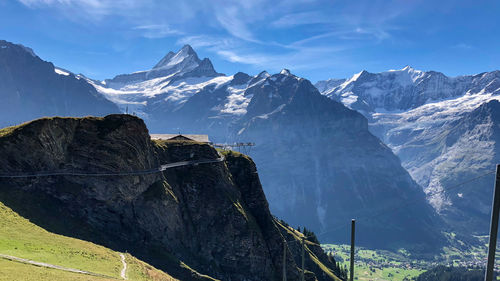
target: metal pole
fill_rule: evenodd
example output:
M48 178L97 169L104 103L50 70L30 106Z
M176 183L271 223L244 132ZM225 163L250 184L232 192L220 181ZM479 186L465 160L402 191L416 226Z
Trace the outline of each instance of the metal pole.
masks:
M487 267L485 275L485 281L492 281L493 279L494 272L493 272L495 260L495 253L497 241L498 228L500 205L500 165L497 165L496 170L496 178L494 190L492 209L490 234L489 238L488 259Z
M301 277L301 281L304 281L305 279L304 275L305 269L305 265L304 267L305 261L305 241L304 241L305 239L303 235L302 240L302 266Z
M283 275L282 273L283 277L283 281L286 281L286 248L287 250L286 245L286 241L284 241L283 244Z
M351 224L351 244L350 263L350 280L353 281L354 279L354 263L355 245L355 219L352 219Z

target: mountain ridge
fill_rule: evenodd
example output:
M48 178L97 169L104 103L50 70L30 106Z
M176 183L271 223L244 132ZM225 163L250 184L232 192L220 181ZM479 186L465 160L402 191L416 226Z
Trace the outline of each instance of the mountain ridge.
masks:
M466 233L481 235L488 232L488 216L490 201L489 197L492 179L488 177L480 180L475 184L468 184L464 188L472 191L454 193L444 191L449 187L457 183L457 179L465 180L476 177L494 168L499 150L496 144L500 141L500 137L492 133L497 127L495 117L481 116L476 112L484 112L483 107L491 108L500 98L500 71L484 72L479 74L450 77L435 71L424 72L407 68L403 71L414 73L415 81L405 84L400 83L393 77L387 81L389 72L375 73L367 73L365 78L358 80L356 75L340 86L325 90L323 94L335 100L339 100L351 108L356 109L368 118L370 130L388 145L401 159L403 165L430 196L428 200L441 215L447 221L454 227ZM466 201L475 202L474 204L465 204Z
M79 116L94 115L99 116L119 112L118 107L98 93L94 87L85 80L54 67L52 63L41 60L32 50L24 46L0 40L0 123L1 127L20 123L45 116Z

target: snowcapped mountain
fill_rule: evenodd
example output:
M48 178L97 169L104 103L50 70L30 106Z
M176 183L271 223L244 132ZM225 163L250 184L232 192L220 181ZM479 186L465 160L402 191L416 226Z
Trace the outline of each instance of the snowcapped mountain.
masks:
M500 140L496 132L500 119L496 113L498 106L496 100L500 100L500 71L496 71L467 76L448 77L441 73L432 71L426 72L407 67L402 69L379 73L360 72L341 84L323 90L322 94L339 101L365 115L369 119L370 130L385 142L400 158L403 165L423 188L428 195L428 200L443 217L455 227L473 233L487 233L493 181L493 175L462 186L456 191L454 185L494 169L499 160L497 156L499 152L497 144ZM453 188L449 193L444 191ZM318 83L319 88L324 83Z
M500 82L497 80L499 73L495 72L470 76L448 77L441 73L432 71L427 72L419 71L408 66L400 70L392 70L380 73L370 73L366 71L362 71L339 85L333 85L333 87L324 88L321 81L316 84L319 87L323 87L322 93L331 98L338 100L352 108L367 113L364 115L384 111L404 111L416 108L430 102L442 100L461 96L466 93L471 94L479 93L483 89L487 92L498 91Z
M69 72L59 68L55 68L52 63L41 60L31 49L24 46L0 40L0 127L17 124L45 116L78 116L95 115L100 116L119 112L117 106L98 93L92 85Z
M176 53L170 52L164 57L150 70L137 72L130 74L123 74L104 81L95 81L87 78L88 82L92 83L96 89L109 99L117 104L124 113L127 109L130 113L134 112L144 118L148 118L147 112L160 97L173 107L175 107L181 104L194 94L198 92L207 85L224 83L228 78L221 74L215 71L212 64L208 58L200 60L195 52L189 45L186 45Z
M124 74L116 76L115 78L106 80L105 83L107 86L115 89L119 89L126 85L135 84L139 84L144 81L159 78L170 81L183 78L192 77L211 77L220 76L221 74L216 73L210 60L207 58L200 60L190 45L186 45L176 53L170 52L157 63L151 70L145 71L141 71L130 74Z
M318 81L315 85L316 88L321 92L323 92L327 90L332 89L340 85L346 81L346 79L337 79L334 78L330 79L322 81Z
M249 153L256 162L272 212L293 225L304 225L320 234L321 241L346 241L342 231L331 231L340 225L347 225L353 217L360 219L370 217L376 212L400 205L409 200L415 200L415 209L370 219L362 225L359 240L361 244L379 247L432 247L441 243L437 216L425 199L424 193L401 166L398 158L377 138L368 131L367 121L361 114L323 96L318 91L308 80L295 76L285 69L272 75L264 71L253 77L242 72L229 76L217 73L208 59L200 61L194 51L187 45L176 53L170 52L151 70L121 75L103 82L88 80L104 95L118 104L124 110L134 111L144 118L152 132L165 133L206 133L215 142L231 143L236 142L255 142L256 146ZM331 81L328 85L338 84L345 81Z

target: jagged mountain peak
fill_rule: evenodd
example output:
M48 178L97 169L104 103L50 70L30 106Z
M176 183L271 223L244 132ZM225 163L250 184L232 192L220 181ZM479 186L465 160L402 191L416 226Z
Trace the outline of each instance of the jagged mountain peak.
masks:
M174 53L170 51L167 55L160 60L152 69L171 68L182 63L187 63L187 67L194 64L198 64L201 62L197 54L190 45L184 45L178 52Z
M368 74L371 74L368 71L364 70L363 70L358 73L354 74L351 78L346 81L346 83L353 82L358 80L362 77Z
M107 85L113 88L120 88L127 85L135 84L144 82L144 81L162 77L165 78L163 82L176 80L189 77L215 77L224 75L216 72L210 60L207 58L200 60L197 54L190 45L184 45L180 50L175 53L173 52L168 52L151 70L141 71L130 74L122 74L110 79L106 80Z
M270 74L268 72L264 70L265 71L260 72L256 77L261 78L265 78L270 77Z
M288 75L292 75L290 71L291 70L289 70L285 68L281 70L280 73L280 74L290 76Z
M400 69L391 69L387 71L381 73L399 72L401 73L405 72L408 73L417 72L421 72L421 70L418 70L413 67L409 65L406 65L406 66Z
M410 72L412 72L416 70L412 67L408 65L405 66L405 67L401 69L401 71Z
M231 82L232 85L241 85L249 82L252 78L251 76L245 73L241 72L237 72L237 73L233 75L233 79Z

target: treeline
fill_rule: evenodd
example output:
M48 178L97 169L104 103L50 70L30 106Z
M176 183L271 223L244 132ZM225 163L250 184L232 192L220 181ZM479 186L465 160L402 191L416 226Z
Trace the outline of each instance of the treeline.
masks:
M438 266L425 272L418 276L415 280L418 281L484 281L484 270L478 269L471 269L463 267L456 267Z
M319 240L317 238L316 234L312 231L308 229L305 227L304 226L302 232L300 227L300 225L297 230L303 234L304 234L306 240L307 240L316 244L320 244Z
M331 253L328 253L328 258L331 263L335 265L334 269L333 267L332 269L333 273L342 280L347 280L348 276L348 270L346 265L343 266L339 263L341 262L337 262L334 257Z
M330 268L336 276L343 280L347 280L348 272L347 266L343 266L338 262L336 261L334 256L332 254L328 253L328 258L330 262L334 265L334 268ZM315 233L305 227L301 228L300 226L296 229L300 232L305 236L306 240L319 245L320 243Z

